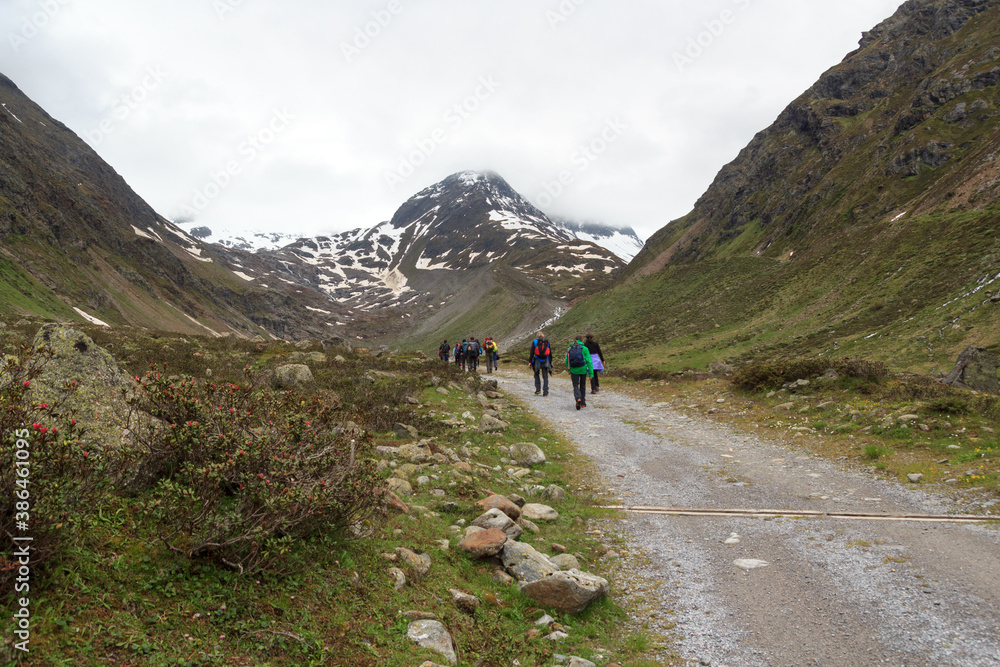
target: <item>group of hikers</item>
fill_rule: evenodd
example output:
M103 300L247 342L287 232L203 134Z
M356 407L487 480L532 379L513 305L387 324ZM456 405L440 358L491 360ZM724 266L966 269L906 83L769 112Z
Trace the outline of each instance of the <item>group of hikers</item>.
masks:
M603 353L599 344L590 332L583 337L575 335L574 340L565 353L565 364L572 378L576 410L587 407L586 399L587 393L587 379L590 379L591 395L599 393L599 375L605 369ZM549 375L552 371L553 358L551 345L543 333L539 332L536 338L532 341L529 361L534 373L535 395L549 396Z
M577 410L587 407L587 380L590 379L590 391L592 395L599 392L599 374L605 370L603 351L591 332L583 336L575 336L574 341L565 352L565 365L571 376ZM446 363L453 357L454 363L464 371L477 372L480 360L484 360L488 374L498 369L499 351L496 341L487 336L482 344L475 337L469 336L453 347L445 339L439 348L439 358ZM539 332L531 344L528 363L534 372L535 394L549 397L549 375L552 371L553 356L551 346L543 332Z
M483 343L479 342L477 338L471 336L458 343L452 348L445 339L439 348L439 358L447 364L453 355L455 364L465 371L476 372L481 359L485 360L487 373L491 373L498 368L499 350L496 342L490 337L486 337Z

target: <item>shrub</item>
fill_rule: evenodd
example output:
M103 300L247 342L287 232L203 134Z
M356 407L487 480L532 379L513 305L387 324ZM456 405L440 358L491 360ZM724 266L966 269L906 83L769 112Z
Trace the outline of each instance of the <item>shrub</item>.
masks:
M928 408L930 411L941 414L958 415L963 415L970 414L972 409L969 403L965 398L958 396L944 396L935 399L929 403Z
M840 376L860 381L862 385L879 384L889 377L890 373L888 366L881 362L862 359L844 359L840 360L820 359L789 359L760 362L748 364L738 369L731 382L737 388L752 391L767 389L776 389L789 382L801 379L811 379L819 377L831 369L837 372Z
M0 597L15 593L13 582L20 566L18 553L25 542L13 543L14 537L30 537L29 554L31 575L35 577L81 534L80 527L99 505L101 495L107 491L106 477L101 468L102 457L71 416L62 413L62 405L75 389L75 382L64 388L55 404L32 402L31 386L52 356L44 350L23 347L17 356L9 356L0 363L0 493L4 499L0 504L0 532L4 537L0 555Z
M292 392L272 392L256 388L253 377L240 384L197 383L188 377L168 378L153 370L141 381L132 405L162 422L137 427L138 454L156 461L164 476L142 506L142 515L154 528L159 539L171 550L191 558L207 557L241 572L283 572L290 543L365 520L379 505L369 438L341 427L344 415L337 400L326 391L307 396Z

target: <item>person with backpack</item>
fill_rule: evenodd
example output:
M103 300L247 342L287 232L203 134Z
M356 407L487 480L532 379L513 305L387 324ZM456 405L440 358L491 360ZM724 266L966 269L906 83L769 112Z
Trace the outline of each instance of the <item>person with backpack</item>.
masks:
M446 365L449 361L449 359L451 348L446 339L439 348L439 357Z
M492 373L496 367L497 347L495 342L489 337L487 337L484 343L484 351L486 358L487 373Z
M481 352L481 347L479 341L474 337L470 337L467 350L467 355L469 370L472 372L477 372L478 366L478 362Z
M547 397L549 390L549 374L551 370L552 358L551 348L543 333L539 332L537 338L532 341L531 354L529 360L529 364L532 368L534 373L535 389L536 388L535 394Z
M599 343L595 339L593 333L587 333L585 337L585 344L591 355L593 370L593 375L591 379L591 395L599 392L599 374L605 370L604 359Z
M463 339L463 343L456 343L455 352L454 350L455 357L455 361L456 365L465 370L465 347L467 343Z
M586 406L586 382L588 377L592 378L594 374L591 353L583 343L581 336L576 336L575 341L568 349L566 355L566 365L571 375L577 411Z

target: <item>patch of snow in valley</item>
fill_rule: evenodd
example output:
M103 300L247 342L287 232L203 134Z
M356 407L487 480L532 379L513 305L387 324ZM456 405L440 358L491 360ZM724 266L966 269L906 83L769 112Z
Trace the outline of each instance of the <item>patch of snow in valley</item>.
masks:
M238 271L233 271L233 274L248 282L252 282L256 279L242 272Z
M76 307L73 307L73 310L87 321L92 324L104 327L109 327L110 325L99 319L95 317L88 314L82 310Z
M306 309L310 311L319 313L327 315L333 314L329 311L328 311L321 309L306 306Z

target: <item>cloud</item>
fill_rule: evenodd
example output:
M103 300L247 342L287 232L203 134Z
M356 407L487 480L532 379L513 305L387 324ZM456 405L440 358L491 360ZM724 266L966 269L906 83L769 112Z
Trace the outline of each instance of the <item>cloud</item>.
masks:
M575 177L551 203L552 213L633 226L645 237L689 210L723 165L827 69L856 47L860 35L896 10L897 0L770 0L707 0L697 3L653 0L505 0L502 4L438 0L379 0L348 3L292 0L278 4L249 0L175 0L170 3L138 3L125 0L9 0L7 11L19 26L46 5L59 7L30 40L9 52L3 70L33 99L91 143L103 155L156 210L176 216L234 159L242 168L196 217L206 226L330 233L387 220L406 197L457 170L494 168L530 199L568 169ZM296 118L249 160L240 151L249 137L260 135L280 108ZM575 157L616 117L628 128L584 167ZM432 139L433 147L402 182L390 188L386 176ZM141 93L151 67L167 74L159 84ZM480 96L484 79L497 82L495 91ZM111 131L94 134L108 118L115 119ZM686 54L692 42L701 47L696 58ZM678 66L678 53L692 61Z

